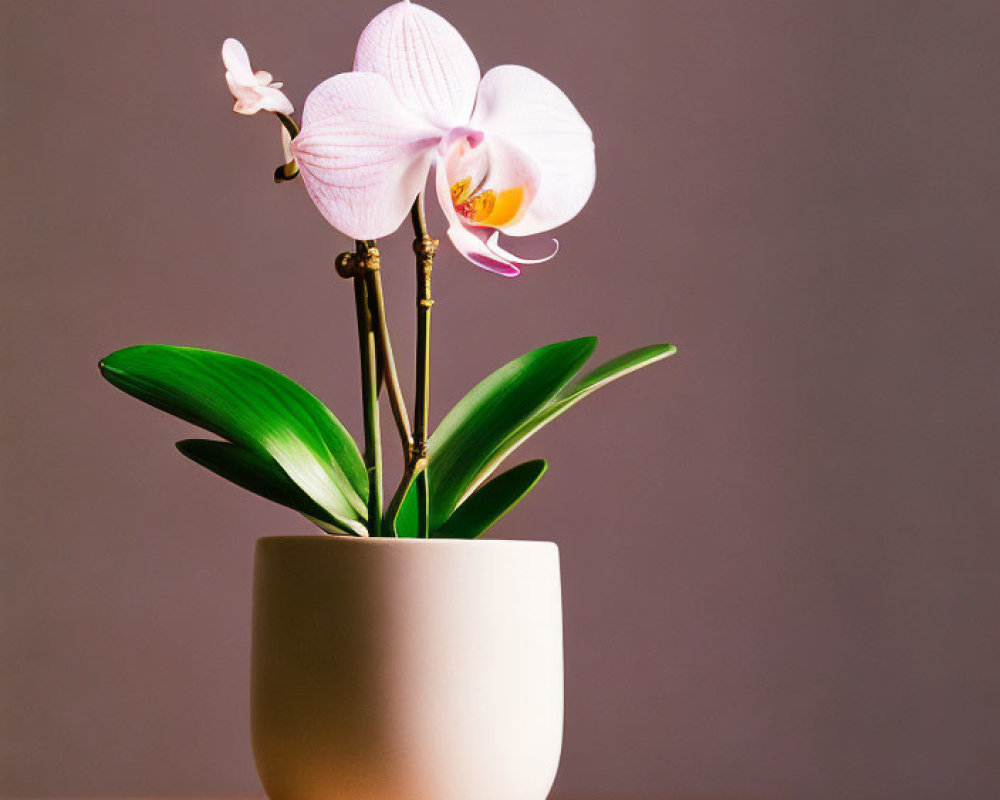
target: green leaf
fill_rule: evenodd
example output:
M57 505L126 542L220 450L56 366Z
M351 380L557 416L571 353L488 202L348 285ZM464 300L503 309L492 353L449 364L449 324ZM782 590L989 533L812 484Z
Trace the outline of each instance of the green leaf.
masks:
M335 520L294 483L274 460L268 456L259 456L242 446L222 441L198 439L189 439L177 442L176 447L187 458L240 487L276 503L301 513L317 523L332 527L338 527ZM352 532L344 528L343 532Z
M419 525L416 480L411 480L396 518L395 523L395 535L401 538L417 538L419 533ZM429 472L428 474L428 486L432 485Z
M495 450L560 391L590 356L597 344L597 337L586 337L548 345L530 352L508 363L479 383L449 412L428 441L430 504L430 526L433 531L443 525L489 462ZM399 519L406 520L416 517L407 508ZM405 504L415 502L415 491L411 489Z
M573 395L578 398L617 379L658 361L673 355L678 351L674 345L664 343L647 346L627 352L602 364L581 378L568 384L558 395L558 399L566 399Z
M586 338L555 344L529 353L503 367L475 387L447 416L429 442L429 476L432 534L447 524L449 518L519 445L549 422L598 389L617 379L676 353L676 347L668 344L653 345L630 351L609 361L571 382L566 373L567 361L548 377L559 386L525 415L524 409L529 403L518 402L523 372L514 366L547 369L547 360L538 356L552 356L551 347L559 354L565 354L567 345L578 346L576 363L571 374L577 371L596 344L596 338ZM477 427L483 415L483 408L502 413L504 404L513 402L517 409L505 418L521 420L502 437L482 435ZM399 537L415 537L417 533L416 492L411 488L401 507L396 526ZM440 475L443 454L453 459L443 481ZM487 429L488 434L504 429L501 424ZM530 380L536 373L532 368L527 382L529 390L534 388ZM511 384L504 387L504 380L510 380Z
M546 462L540 459L523 463L490 480L469 496L455 511L444 524L431 535L436 538L456 538L469 539L476 538L503 516L531 490L548 468Z
M598 389L617 379L676 353L676 347L668 344L659 344L633 350L604 363L582 377L568 384L551 400L538 410L499 444L484 463L480 471L469 484L466 494L459 499L460 503L496 469L503 460L526 440L549 422Z
M363 534L366 514L367 474L355 443L339 421L318 399L287 377L259 363L223 353L193 348L162 345L139 345L114 352L100 363L101 374L118 388L151 405L212 432L242 447L259 457L272 459L298 487L343 528Z

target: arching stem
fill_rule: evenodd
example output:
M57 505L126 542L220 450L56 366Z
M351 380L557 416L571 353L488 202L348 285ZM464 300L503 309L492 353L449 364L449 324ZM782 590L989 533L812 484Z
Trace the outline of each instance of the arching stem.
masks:
M383 289L379 270L369 270L365 273L374 317L375 332L382 372L388 393L390 405L400 438L404 461L408 459L412 448L412 439L410 431L410 423L403 394L396 367L386 319Z
M275 112L275 115L293 139L299 134L299 127L295 121L289 116L281 112Z

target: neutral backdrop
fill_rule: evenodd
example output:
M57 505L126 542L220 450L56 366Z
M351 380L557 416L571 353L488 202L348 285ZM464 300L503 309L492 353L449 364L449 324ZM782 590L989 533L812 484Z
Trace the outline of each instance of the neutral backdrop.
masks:
M537 69L566 90L596 133L598 186L585 212L559 232L560 256L511 282L476 270L444 246L435 271L433 420L478 379L511 357L550 341L594 332L604 357L654 340L676 342L680 355L607 389L545 430L523 453L550 459L550 474L492 536L556 540L564 565L567 716L559 796L633 798L980 798L1000 796L1000 439L997 426L1000 262L1000 5L994 2L467 2L436 0L488 67L512 61ZM274 119L233 115L218 52L224 36L241 37L258 65L274 72L298 107L314 84L351 66L354 39L381 2L34 2L3 2L3 282L0 792L3 796L257 794L248 740L249 589L253 541L261 535L311 532L304 520L230 486L179 457L171 444L193 430L109 388L95 370L100 355L140 341L201 345L252 357L283 370L318 393L359 433L352 291L334 275L331 258L348 244L315 212L300 183L274 186L269 177L280 156ZM384 277L404 382L412 381L412 270L406 233L384 243Z

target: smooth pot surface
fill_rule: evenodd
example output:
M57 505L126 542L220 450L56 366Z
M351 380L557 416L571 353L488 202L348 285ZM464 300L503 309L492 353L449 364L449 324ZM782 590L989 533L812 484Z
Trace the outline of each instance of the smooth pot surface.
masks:
M549 542L367 539L312 536L259 539L256 548L252 667L252 731L255 761L270 800L545 800L552 786L561 748L563 713L563 673L560 577L557 547Z

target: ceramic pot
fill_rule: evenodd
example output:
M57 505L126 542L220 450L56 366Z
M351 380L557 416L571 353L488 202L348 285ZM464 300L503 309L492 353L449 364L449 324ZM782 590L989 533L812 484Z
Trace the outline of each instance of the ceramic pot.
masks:
M560 755L563 717L563 674L560 576L557 547L549 542L367 539L333 536L261 538L255 551L252 662L252 741L258 773L270 800L544 800L551 789Z

